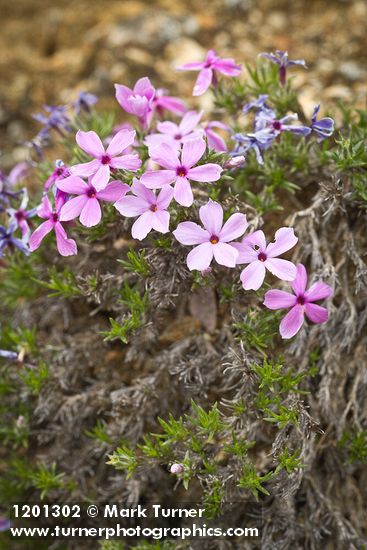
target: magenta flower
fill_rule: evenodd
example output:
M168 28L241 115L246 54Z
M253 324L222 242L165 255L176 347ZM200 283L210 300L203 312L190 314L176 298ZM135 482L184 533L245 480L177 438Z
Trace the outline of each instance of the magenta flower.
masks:
M328 285L320 281L315 283L306 291L307 281L307 273L303 264L298 264L296 277L292 284L294 294L279 290L271 290L265 293L264 305L268 308L274 310L291 308L283 319L280 324L280 333L283 339L288 339L294 336L300 329L304 321L304 314L312 322L318 324L325 323L328 319L328 310L312 302L314 302L328 298L332 296L333 292L332 288Z
M188 111L183 117L178 125L170 121L158 122L157 128L160 133L154 133L146 136L145 143L150 147L158 146L162 143L167 143L173 147L178 148L184 143L189 140L202 136L204 132L200 129L196 129L199 122L202 116L203 112L198 113L195 111Z
M189 180L200 182L210 182L217 181L220 177L222 170L221 166L211 163L195 166L204 154L206 149L206 143L201 137L187 141L183 144L181 153L179 159L179 152L174 148L168 144L164 143L151 151L151 158L164 168L164 170L147 171L141 178L141 183L151 189L160 188L174 183L174 197L177 202L183 206L191 206L193 202L193 195Z
M87 183L78 176L71 176L57 182L57 188L68 194L73 194L77 196L67 201L62 207L60 213L60 222L69 221L78 217L81 224L87 227L91 227L96 225L100 222L102 215L101 209L99 201L114 202L123 197L130 189L129 185L120 182L116 180L111 182L101 191L97 191L91 183L91 178L89 178Z
M297 243L298 239L294 234L294 230L291 228L284 227L277 230L275 234L275 240L267 245L264 233L260 230L256 231L243 239L241 243L233 243L232 245L239 252L237 260L237 264L249 264L242 272L240 277L244 290L258 290L261 286L264 280L267 268L274 275L282 280L293 281L296 276L296 267L292 262L277 258L280 255L292 248Z
M144 128L148 127L153 113L153 102L156 92L148 77L144 77L137 81L133 89L131 89L123 85L115 84L116 98L121 107L127 112L137 117L142 127Z
M100 191L106 187L110 178L110 171L116 169L135 170L139 169L141 165L141 161L137 154L126 154L122 155L122 152L130 146L134 142L135 136L135 131L121 130L111 139L106 151L99 137L94 131L84 132L79 130L76 135L76 140L79 145L87 154L96 158L89 162L75 165L69 169L73 175L86 177L93 176L91 182L97 191Z
M131 190L135 196L129 195L125 196L116 202L114 206L123 215L129 217L134 217L139 216L132 226L132 236L137 239L141 240L145 238L149 232L153 229L161 233L167 233L169 229L170 214L166 211L173 197L173 189L169 186L164 187L157 196L149 189L136 179L134 179Z
M156 111L159 116L163 116L165 110L173 113L177 115L181 115L185 113L187 109L185 103L181 99L171 96L165 95L167 90L160 88L155 91L155 96L152 102L152 107L154 111Z
M240 237L246 230L248 226L245 214L235 213L223 224L223 211L222 207L219 203L209 200L207 204L203 206L199 209L199 215L204 228L193 222L188 221L180 223L177 228L173 233L175 237L181 244L188 245L198 245L188 254L187 261L187 265L190 270L197 270L202 271L208 269L214 256L217 263L228 267L235 267L238 255L238 251L229 243L235 239Z
M198 96L204 94L212 83L214 86L217 82L217 72L231 77L238 76L241 71L241 66L236 64L233 59L227 58L219 58L214 50L209 50L207 54L204 62L193 62L185 64L177 68L177 70L198 70L200 71L193 90L193 95Z
M75 242L73 239L69 239L60 221L60 211L65 202L65 194L63 193L57 192L55 199L55 208L54 211L47 196L43 197L41 204L37 211L38 216L46 220L34 231L29 240L29 246L31 251L38 249L45 236L53 230L55 231L57 248L59 252L63 256L67 256L77 254L77 247Z

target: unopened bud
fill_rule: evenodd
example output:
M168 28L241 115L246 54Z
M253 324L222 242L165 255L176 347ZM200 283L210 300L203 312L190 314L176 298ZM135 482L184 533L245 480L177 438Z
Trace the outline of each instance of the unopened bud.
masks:
M176 463L171 465L170 470L171 473L176 475L180 474L184 471L184 467L182 464Z

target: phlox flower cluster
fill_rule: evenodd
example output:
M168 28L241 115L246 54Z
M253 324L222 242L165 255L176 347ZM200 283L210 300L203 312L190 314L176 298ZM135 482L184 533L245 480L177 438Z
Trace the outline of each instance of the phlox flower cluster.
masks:
M178 243L190 247L186 261L188 269L205 273L214 263L232 270L242 265L239 277L244 290L260 290L268 271L277 278L292 284L294 295L278 290L267 291L264 303L269 309L290 308L280 327L282 338L292 337L300 328L305 316L316 324L327 321L327 311L314 302L331 296L331 288L323 283L316 283L306 290L307 275L304 267L281 257L297 244L298 239L292 227L282 227L277 230L272 241L268 243L262 230L250 232L245 214L238 212L225 212L219 202L202 198L213 184L232 171L239 170L245 164L249 151L253 150L259 163L265 163L264 153L285 131L307 140L313 133L318 141L330 137L333 131L333 120L328 117L318 119L320 105L315 106L309 125L300 124L295 113L277 113L269 104L266 93L243 105L243 114L253 117L253 132L236 132L224 121L205 119L203 111L187 110L184 102L161 89L156 89L147 77L143 77L131 88L121 84L115 84L116 99L123 111L136 122L138 128L126 121L115 128L109 136L100 136L94 131L77 130L75 137L80 162L65 163L59 159L44 184L42 202L36 207L28 209L28 196L25 190L18 190L16 184L24 167L18 166L8 176L0 175L0 205L10 218L8 227L0 227L0 256L5 248L17 248L26 253L36 250L48 233L54 233L58 251L62 256L77 255L77 243L67 235L78 219L81 225L90 228L100 223L103 217L103 203L111 203L121 216L134 219L132 226L132 237L143 241L152 230L164 234L171 232ZM42 149L42 144L49 139L52 131L64 135L77 125L80 115L92 113L97 97L83 91L72 106L76 118L71 122L67 113L70 106L56 107L45 106L46 113L34 116L43 126L34 143ZM218 85L220 76L233 78L240 76L241 68L233 59L221 58L211 49L204 60L184 64L179 70L199 71L192 95L197 96ZM274 54L261 54L278 65L280 82L285 85L287 68L297 64L305 67L304 61L289 61L286 53L278 51ZM199 201L199 220L193 221L189 209ZM178 210L183 221L173 228L171 220ZM34 215L43 220L31 234ZM22 194L19 206L13 204ZM234 139L236 147L230 150Z

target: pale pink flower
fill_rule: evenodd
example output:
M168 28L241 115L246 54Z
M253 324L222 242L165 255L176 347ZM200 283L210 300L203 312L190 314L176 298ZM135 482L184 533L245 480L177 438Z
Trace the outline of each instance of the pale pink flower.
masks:
M155 147L163 143L167 143L173 147L178 148L188 140L202 136L205 132L201 129L197 128L203 113L204 112L188 111L183 117L179 124L170 121L158 122L157 127L159 133L153 133L146 136L145 143L151 148Z
M116 98L121 107L130 114L134 115L138 118L141 125L144 128L148 127L153 113L153 102L156 94L156 90L151 83L148 77L143 77L137 81L133 89L131 89L123 85L115 84Z
M136 179L134 179L131 189L134 195L127 195L117 201L114 205L121 214L128 217L138 217L132 227L132 236L137 239L141 240L145 238L149 232L153 229L161 233L167 233L169 230L169 224L170 216L167 209L173 197L173 189L169 186L164 187L157 196L149 189Z
M84 132L79 130L76 135L76 140L80 148L84 150L89 155L96 158L89 162L75 165L70 168L71 175L86 177L93 176L91 182L97 191L104 189L109 182L111 170L120 169L135 171L141 167L141 161L137 154L121 154L134 142L135 136L135 131L121 130L111 139L106 151L99 137L94 131Z
M265 278L266 270L269 270L272 274L281 279L287 281L291 281L295 279L296 275L296 266L291 262L277 257L292 248L298 242L298 238L294 234L293 228L282 227L275 232L275 241L267 245L264 233L260 230L256 231L243 239L241 243L232 243L238 252L237 264L249 264L242 272L240 277L245 290L258 290L261 286Z
M217 181L220 177L223 168L219 165L211 163L195 166L205 153L206 145L205 140L200 137L188 141L183 144L181 153L169 144L165 143L151 150L151 158L165 169L159 170L147 171L141 178L141 182L147 187L152 189L164 187L167 185L175 184L174 189L174 197L177 202L183 206L191 206L193 202L193 195L190 183L190 180L201 182L210 182Z
M87 227L91 227L96 225L101 221L102 213L99 201L114 202L123 197L126 193L130 191L130 186L117 180L111 182L101 191L97 191L91 183L91 178L89 178L87 183L78 176L71 176L57 182L57 188L66 193L77 195L66 202L62 207L60 213L60 221L69 221L78 217L81 224Z
M235 239L240 237L246 230L248 226L245 214L237 213L230 216L223 226L223 212L222 205L209 199L208 203L200 208L199 213L203 228L197 224L189 221L180 223L177 228L173 233L175 237L181 244L188 245L198 245L188 254L187 263L189 269L202 271L208 269L214 256L217 263L228 267L235 267L238 254L237 250L229 243Z

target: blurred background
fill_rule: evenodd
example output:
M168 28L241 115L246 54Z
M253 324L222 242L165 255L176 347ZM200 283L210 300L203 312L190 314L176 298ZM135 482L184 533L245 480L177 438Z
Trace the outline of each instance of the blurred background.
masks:
M337 100L355 101L362 106L366 103L366 36L367 4L366 0L197 0L193 1L161 0L0 0L0 79L0 129L1 167L6 168L27 156L27 150L21 143L34 136L39 127L30 114L40 111L43 104L62 104L74 100L80 90L92 92L100 96L99 108L118 107L114 100L114 82L132 85L138 77L148 75L157 87L166 86L172 93L190 97L195 73L176 73L173 67L190 60L201 60L207 49L214 48L222 56L232 56L240 63L254 62L258 52L276 49L288 50L291 58L305 58L310 71L294 70L296 84L301 90L301 105L310 114L315 103ZM211 108L211 95L207 94L191 105Z

